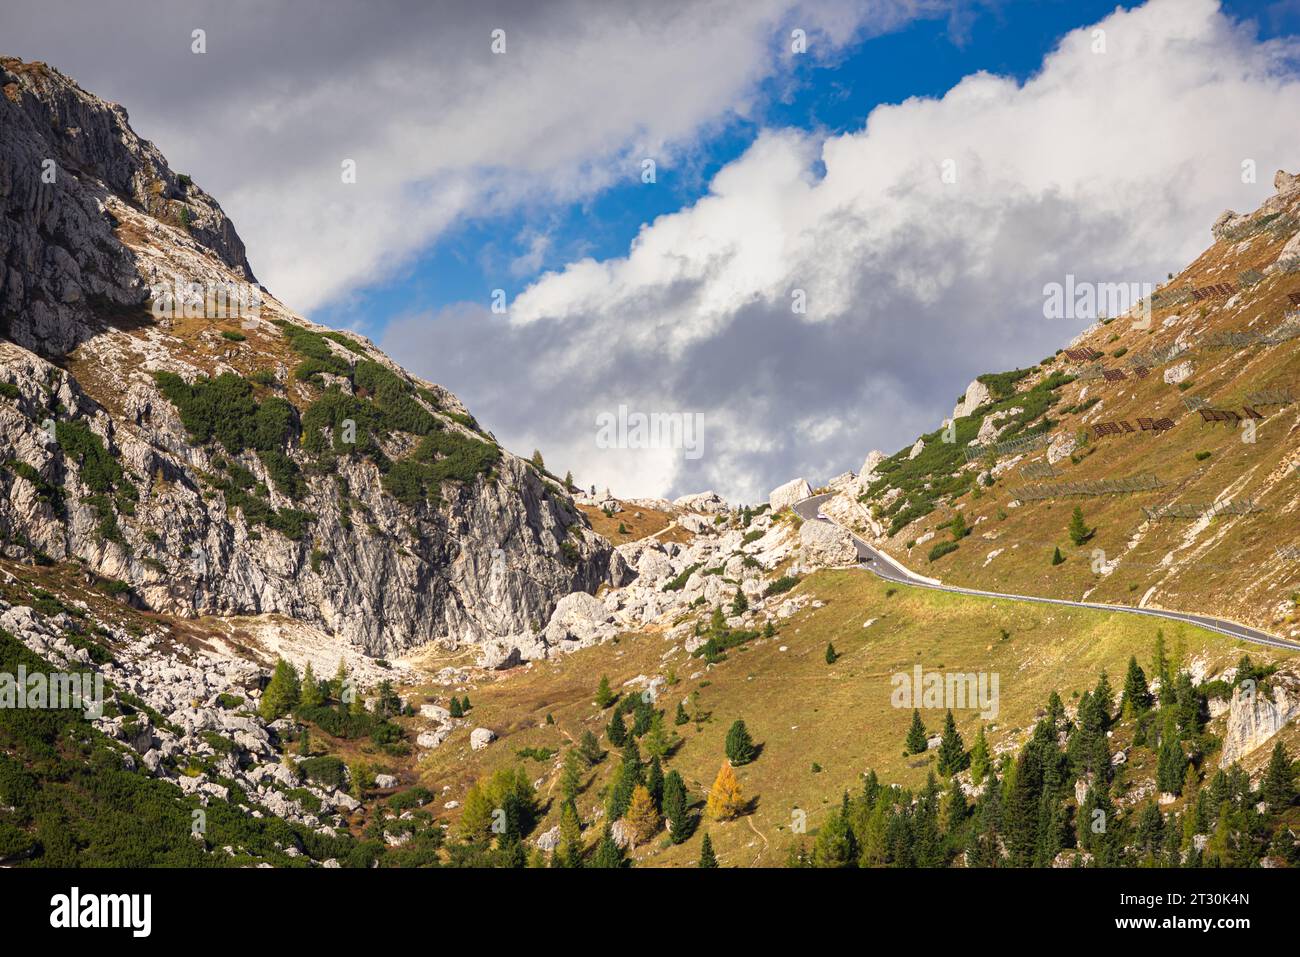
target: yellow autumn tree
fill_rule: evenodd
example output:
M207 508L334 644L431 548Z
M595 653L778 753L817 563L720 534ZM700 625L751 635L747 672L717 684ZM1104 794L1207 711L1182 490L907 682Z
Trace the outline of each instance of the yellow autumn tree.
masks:
M638 845L647 842L660 828L660 817L649 791L644 785L637 785L634 789L625 817L630 828L633 843Z
M721 767L710 790L705 808L709 816L717 820L726 820L736 816L742 810L744 802L740 786L734 772L729 762L724 762Z

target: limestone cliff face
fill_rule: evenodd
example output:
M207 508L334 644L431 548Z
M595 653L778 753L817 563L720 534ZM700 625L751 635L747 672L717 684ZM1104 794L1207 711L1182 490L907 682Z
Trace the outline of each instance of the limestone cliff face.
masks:
M1245 694L1240 686L1234 689L1227 721L1220 763L1220 767L1226 768L1266 743L1288 722L1300 714L1300 695L1296 679L1287 672L1279 672L1268 680L1272 690L1255 690Z
M215 201L169 168L157 149L131 132L125 111L80 89L69 78L43 65L2 58L0 113L0 307L5 341L0 341L0 538L10 559L80 562L87 572L127 583L138 601L159 612L188 616L277 613L310 623L373 655L390 655L427 642L537 641L561 596L624 580L623 559L591 528L560 482L495 444L451 392L407 374L366 340L312 326L265 293L258 312L220 319L153 317L148 306L154 284L253 282L240 237ZM470 442L492 450L492 466L432 479L419 494L394 495L389 472L413 457L419 436L397 428L372 429L367 454L344 448L310 449L306 411L330 397L373 412L384 401L376 377L452 449ZM281 464L301 479L287 491L260 454L194 435L157 374L170 372L189 385L236 375L255 399L287 409ZM307 373L294 338L306 329L329 354L326 371ZM445 449L424 457L425 469L451 456ZM355 369L369 368L369 389Z
M142 305L149 293L137 270L132 253L114 234L119 224L103 202L112 195L160 222L186 223L188 234L247 282L253 280L241 240L215 200L171 170L158 149L132 132L125 109L92 95L49 66L0 57L0 195L7 213L0 221L0 311L6 337L45 355L61 355L100 327L99 310Z

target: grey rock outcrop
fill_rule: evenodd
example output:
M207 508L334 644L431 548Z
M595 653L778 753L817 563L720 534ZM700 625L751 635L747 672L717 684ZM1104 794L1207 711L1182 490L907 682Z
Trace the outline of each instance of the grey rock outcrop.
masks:
M1300 714L1300 683L1286 673L1280 672L1269 679L1271 695L1264 689L1235 687L1227 719L1219 767L1226 768L1266 743L1287 723Z
M823 521L805 521L800 528L799 534L800 544L800 562L805 567L838 566L855 564L857 560L857 553L849 532L838 525Z
M774 513L779 511L811 496L812 490L808 482L802 478L797 478L777 487L769 494L769 505Z
M215 364L193 361L190 346L145 308L150 285L186 281L254 282L240 238L214 199L170 168L157 149L131 131L125 109L95 97L47 65L0 59L0 108L0 319L0 381L8 384L0 410L0 530L20 560L79 560L87 572L129 584L132 601L160 613L182 616L277 615L303 622L373 656L389 656L434 641L453 647L505 639L525 657L562 596L631 578L622 556L598 535L559 484L504 449L495 467L468 480L447 481L421 502L391 495L375 456L337 454L323 467L293 439L284 453L302 474L302 488L288 497L260 456L250 450L232 455L216 441L194 442L179 412L155 383L154 371L173 372L189 383L201 374L247 371L262 355L245 354L242 368L224 364L232 347L214 328L192 334L222 343ZM339 361L354 364L364 359L404 379L443 431L495 444L447 389L409 376L360 336L338 334L328 347ZM52 435L56 422L88 430L123 470L110 489L81 448L66 449ZM294 352L272 321L310 327L266 293L261 315L242 328ZM319 396L281 364L269 371L297 417ZM241 500L231 486L214 479L231 459L252 478L252 492ZM296 514L299 532L248 517L260 508ZM409 435L384 436L382 456L392 462L411 452ZM331 377L346 394L352 389L347 377Z
M247 282L255 282L241 240L215 200L171 170L157 148L131 131L126 110L87 92L58 71L42 63L1 58L0 128L5 130L0 155L0 195L7 213L0 220L0 316L6 317L5 336L44 355L60 355L96 332L106 313L121 313L142 308L149 293L129 250L117 235L119 224L104 202L112 194L160 221L184 224L189 236Z

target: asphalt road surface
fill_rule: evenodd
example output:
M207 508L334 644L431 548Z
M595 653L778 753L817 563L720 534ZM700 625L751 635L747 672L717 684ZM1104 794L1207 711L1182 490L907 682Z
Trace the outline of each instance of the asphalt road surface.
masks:
M1193 613L1110 604L1074 601L1056 598L1001 593L946 585L913 572L850 532L862 565L883 579L905 585L967 595L1078 607L1111 612L1134 614L1185 622L1231 637L1254 643L1283 649L1300 651L1300 644L1282 639L1265 632L1228 620ZM820 504L832 496L828 493L811 497L795 504L792 509L806 521L824 521L838 524L819 513Z

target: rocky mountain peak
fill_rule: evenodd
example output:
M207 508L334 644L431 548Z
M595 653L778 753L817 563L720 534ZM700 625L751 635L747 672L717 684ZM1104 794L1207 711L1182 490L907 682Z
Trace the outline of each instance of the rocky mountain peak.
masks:
M148 289L121 234L122 221L112 210L114 199L155 220L181 229L243 281L255 282L242 241L218 203L185 176L172 170L158 148L132 131L126 109L85 91L70 78L46 64L0 56L0 126L5 143L0 155L0 196L7 213L0 226L0 332L22 345L46 355L62 355L102 327L100 312L139 308L148 300Z

